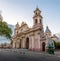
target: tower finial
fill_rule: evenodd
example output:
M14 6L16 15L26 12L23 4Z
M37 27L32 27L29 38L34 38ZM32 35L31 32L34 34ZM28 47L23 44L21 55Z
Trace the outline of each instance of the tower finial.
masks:
M37 7L38 9L38 4Z
M36 7L38 10L38 5Z

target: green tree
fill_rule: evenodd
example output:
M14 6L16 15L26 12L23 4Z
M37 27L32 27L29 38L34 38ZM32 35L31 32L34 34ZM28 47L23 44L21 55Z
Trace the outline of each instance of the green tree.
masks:
M56 42L56 48L59 49L60 49L60 42Z
M3 21L0 21L0 35L3 36L8 37L6 38L11 38L12 31L11 28L9 28L7 23Z

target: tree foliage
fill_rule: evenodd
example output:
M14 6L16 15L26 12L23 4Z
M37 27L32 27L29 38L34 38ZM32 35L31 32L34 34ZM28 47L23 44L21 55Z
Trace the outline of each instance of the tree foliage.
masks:
M60 49L60 42L57 42L56 44L56 48L59 49Z
M3 36L8 37L6 38L11 38L12 31L11 28L9 28L7 23L3 21L0 21L0 35Z
M54 40L55 47L56 49L60 49L60 42L55 42Z

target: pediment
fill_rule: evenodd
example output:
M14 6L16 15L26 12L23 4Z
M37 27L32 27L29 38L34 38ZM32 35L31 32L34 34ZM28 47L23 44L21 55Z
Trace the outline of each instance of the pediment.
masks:
M19 30L21 32L27 31L29 29L28 25L24 22L23 21L20 27Z

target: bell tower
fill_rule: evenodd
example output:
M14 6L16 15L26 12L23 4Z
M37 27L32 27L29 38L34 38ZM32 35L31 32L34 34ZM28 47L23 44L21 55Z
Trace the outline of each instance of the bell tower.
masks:
M17 21L17 24L15 26L14 35L17 35L19 30L19 23Z
M34 12L33 21L33 29L37 31L35 31L35 35L34 38L35 36L34 43L37 43L33 45L35 46L36 45L38 46L34 47L40 49L40 51L45 51L45 39L46 41L44 34L43 21L42 23L43 19L42 21L43 17L41 16L41 12L38 7L37 7ZM36 42L35 40L36 38ZM39 44L38 45L38 43L39 43Z
M41 12L38 7L37 7L35 11L34 10L33 22L33 27L34 27L42 25L42 19Z

